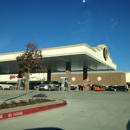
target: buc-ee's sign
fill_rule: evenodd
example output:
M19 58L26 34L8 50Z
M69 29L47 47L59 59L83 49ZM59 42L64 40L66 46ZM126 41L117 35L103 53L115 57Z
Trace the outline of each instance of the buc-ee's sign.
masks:
M30 74L29 79L34 80L40 80L44 79L45 81L46 77L46 76L42 74ZM18 74L11 74L13 75L9 75L9 80L14 80L18 79ZM25 78L23 75L23 80ZM3 77L4 79L6 78L4 77Z
M18 78L18 75L10 75L9 78L11 80L15 78Z

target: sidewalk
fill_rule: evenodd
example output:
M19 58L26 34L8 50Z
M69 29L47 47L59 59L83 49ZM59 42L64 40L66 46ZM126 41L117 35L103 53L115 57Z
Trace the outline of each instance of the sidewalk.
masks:
M34 113L43 111L52 109L62 107L67 105L67 102L65 100L57 99L53 99L56 101L42 103L30 105L22 106L23 107L18 107L6 109L1 109L0 112L0 120L8 119L11 118L15 117L22 116L29 114L33 114Z

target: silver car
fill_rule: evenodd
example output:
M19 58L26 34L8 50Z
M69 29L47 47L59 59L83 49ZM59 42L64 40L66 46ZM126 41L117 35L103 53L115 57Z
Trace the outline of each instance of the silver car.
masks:
M44 90L48 90L49 91L53 90L58 91L60 86L60 83L57 81L44 81L43 83L39 85L39 91Z

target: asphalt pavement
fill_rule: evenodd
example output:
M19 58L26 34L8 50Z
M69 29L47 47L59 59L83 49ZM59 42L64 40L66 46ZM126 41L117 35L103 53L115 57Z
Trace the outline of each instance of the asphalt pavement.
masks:
M59 108L46 111L40 112L34 114L22 116L0 121L0 130L54 130L59 130L57 129L66 130L130 130L130 92L104 92L82 91L35 91L31 90L33 91L29 91L29 94L30 98L37 97L39 96L53 98L62 99L67 101L67 106ZM8 91L0 91L0 101L3 102L1 101L17 100L26 99L27 96L25 91L19 91L21 90L14 91L10 91L6 90Z

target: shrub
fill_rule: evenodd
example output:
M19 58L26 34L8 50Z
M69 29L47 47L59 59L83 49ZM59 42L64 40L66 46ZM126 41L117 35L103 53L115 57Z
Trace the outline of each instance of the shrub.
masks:
M51 102L56 100L54 100L43 98L37 98L35 99L30 99L29 102L28 102L24 100L21 100L18 102L10 100L12 101L8 103L4 102L1 104L0 105L0 109L5 109L17 107L28 105L39 104L37 103Z

